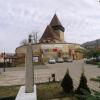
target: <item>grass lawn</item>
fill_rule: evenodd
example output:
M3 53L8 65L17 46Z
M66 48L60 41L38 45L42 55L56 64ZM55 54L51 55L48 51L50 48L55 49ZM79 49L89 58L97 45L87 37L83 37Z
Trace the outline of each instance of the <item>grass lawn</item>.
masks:
M62 89L60 85L61 84L57 82L55 83L47 83L43 84L45 83L41 84L37 84L37 96L38 100L47 100L56 98L60 98L65 97L65 95L62 91ZM0 97L7 97L12 96L16 96L20 87L21 86L1 86L0 89Z
M17 94L20 87L21 86L0 86L0 97L7 97L12 96L16 96L16 94Z
M43 84L37 85L37 90L38 100L46 100L54 98L56 98L64 96L62 93L62 89L59 83L45 83L47 84Z

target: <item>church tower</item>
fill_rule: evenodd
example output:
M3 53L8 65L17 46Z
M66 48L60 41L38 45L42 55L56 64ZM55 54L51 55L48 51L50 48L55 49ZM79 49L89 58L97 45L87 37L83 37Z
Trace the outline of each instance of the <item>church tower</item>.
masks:
M55 14L50 23L46 28L40 40L40 43L64 43L64 30L65 30L58 18L56 14Z
M64 42L64 32L65 30L58 18L56 14L55 14L50 23L50 25L53 29L55 31L56 35L58 35L61 42Z

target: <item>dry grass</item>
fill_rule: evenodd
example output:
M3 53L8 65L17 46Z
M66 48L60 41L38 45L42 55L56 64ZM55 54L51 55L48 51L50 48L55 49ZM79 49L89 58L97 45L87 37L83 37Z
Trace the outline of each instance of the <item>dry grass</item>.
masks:
M56 98L60 98L65 97L65 95L62 91L62 89L60 85L61 84L57 82L55 83L49 83L37 84L37 96L38 100L48 100ZM21 86L3 86L1 87L0 88L0 97L7 97L16 96L20 87Z
M17 94L20 87L21 86L0 86L0 97L7 97L12 96L16 96L16 94Z
M63 92L62 88L59 82L54 82L56 83L48 83L37 85L37 90L38 100L50 100L56 98L62 98L66 97L66 96ZM67 97L69 97L69 98L73 96L69 96L67 94ZM66 100L67 100L68 99L66 99ZM63 99L62 99L62 100L63 100ZM65 100L65 99L64 99L64 100Z

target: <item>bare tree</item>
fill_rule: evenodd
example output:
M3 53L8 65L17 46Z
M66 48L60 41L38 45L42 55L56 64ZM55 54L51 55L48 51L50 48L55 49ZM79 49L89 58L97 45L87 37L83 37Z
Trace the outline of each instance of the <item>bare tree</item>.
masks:
M28 36L29 39L31 40L31 43L35 43L33 44L38 43L39 39L38 41L38 34L37 36L38 32L36 32L32 31ZM29 40L27 39L23 39L20 43L21 47L23 45L27 45ZM29 38L29 37L30 37L31 38Z
M38 41L38 34L37 36L38 32L32 32L31 34L33 42L33 43L37 43Z
M27 39L23 39L20 43L20 45L27 45L28 42Z

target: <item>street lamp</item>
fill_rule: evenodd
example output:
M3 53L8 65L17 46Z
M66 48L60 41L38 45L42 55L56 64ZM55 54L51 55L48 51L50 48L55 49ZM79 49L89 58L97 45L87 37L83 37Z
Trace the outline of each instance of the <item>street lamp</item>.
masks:
M5 53L4 51L3 56L4 61L3 68L4 73L5 71Z

